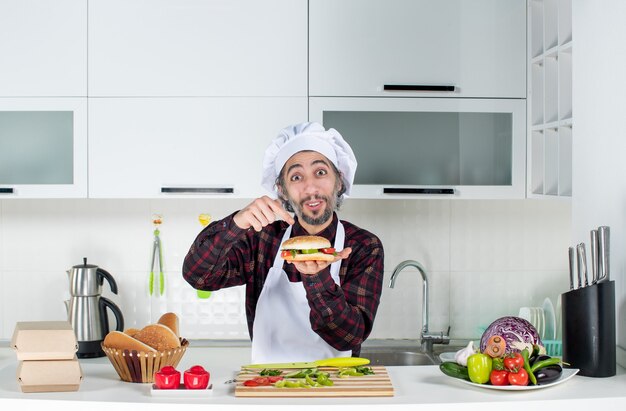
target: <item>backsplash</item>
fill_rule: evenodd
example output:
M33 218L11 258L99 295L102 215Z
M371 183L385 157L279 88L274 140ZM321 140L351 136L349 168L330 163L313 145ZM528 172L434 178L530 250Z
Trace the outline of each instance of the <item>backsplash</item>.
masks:
M126 327L140 327L157 319L163 312L174 311L181 315L181 334L190 339L248 339L243 302L244 287L213 292L210 298L201 300L181 276L182 261L191 243L202 227L198 221L199 213L208 213L219 219L246 205L249 200L97 200L1 200L0 206L0 340L10 339L16 321L67 319L63 300L69 298L66 270L82 262L83 257L110 272L117 281L120 295L113 295L105 284L104 295L118 304L124 313ZM430 283L430 331L439 331L451 326L451 337L458 339L479 338L482 328L500 316L517 314L520 306L540 306L547 296L553 300L568 287L567 250L571 237L571 205L566 201L532 200L366 200L348 199L339 213L339 217L371 231L381 238L385 251L385 287L371 338L418 338L421 325L421 280L416 270L407 267L399 276L394 289L387 288L390 274L397 264L406 259L416 259L426 267ZM151 217L154 212L164 216L161 228L166 283L164 296L147 294L153 232Z

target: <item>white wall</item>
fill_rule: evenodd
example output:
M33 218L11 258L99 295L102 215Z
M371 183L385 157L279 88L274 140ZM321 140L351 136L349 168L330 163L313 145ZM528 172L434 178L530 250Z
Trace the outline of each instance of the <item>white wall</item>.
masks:
M589 230L600 225L611 226L611 277L616 281L616 292L618 363L626 367L626 283L625 278L626 248L626 134L624 123L626 112L626 40L626 2L619 0L596 1L592 0L573 0L573 114L574 118L573 165L573 177L574 183L572 205L572 243L584 241L589 243Z
M169 309L182 315L182 334L188 338L247 338L242 287L216 292L208 300L200 300L181 277L182 260L201 226L197 219L199 213L208 212L218 219L247 204L244 200L91 200L1 200L0 206L0 339L10 339L16 321L66 319L63 300L69 297L66 270L88 257L90 262L108 270L117 280L120 292L117 297L108 291L104 294L120 305L125 315L127 327L144 326ZM370 201L347 199L339 216L375 233L382 239L385 250L385 286L372 338L416 338L421 325L421 285L417 272L409 270L400 274L394 289L388 289L389 274L397 264L406 259L416 259L424 264L431 278L431 331L445 330L450 325L453 338L479 338L484 326L500 316L517 314L520 306L541 306L546 296L553 300L568 287L566 250L571 238L571 208L568 202L536 200L457 201L445 200ZM161 227L167 283L165 297L147 296L147 289L152 241L151 215L156 212L163 214L164 222Z

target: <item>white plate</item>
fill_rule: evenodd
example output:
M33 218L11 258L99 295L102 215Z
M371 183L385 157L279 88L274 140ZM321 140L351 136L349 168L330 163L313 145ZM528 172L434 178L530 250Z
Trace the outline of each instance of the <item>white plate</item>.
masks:
M560 384L572 378L576 374L578 373L579 369L563 369L562 374L560 378L550 383L541 385L520 386L510 385L501 386L497 386L486 384L478 384L465 380L460 379L453 377L449 377L456 380L469 385L481 388L496 390L521 391L525 391L532 390L541 389L549 387Z
M184 385L181 383L178 389L158 389L155 384L151 385L150 393L152 396L159 397L182 398L204 398L213 395L212 385L211 383L206 389L186 389Z
M442 362L448 362L452 361L453 362L457 360L455 358L456 352L444 352L439 355L439 359L440 358Z
M545 319L545 328L544 335L543 339L548 340L556 340L556 317L554 308L553 304L549 298L546 298L543 303L543 307Z
M561 317L562 313L561 300L561 295L559 294L557 298L556 309L556 340L561 340L562 338L562 321Z

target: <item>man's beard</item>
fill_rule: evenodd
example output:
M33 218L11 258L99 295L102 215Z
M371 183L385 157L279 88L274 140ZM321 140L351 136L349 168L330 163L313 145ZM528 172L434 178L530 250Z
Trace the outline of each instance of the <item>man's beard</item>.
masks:
M306 223L315 226L324 224L332 217L336 204L336 196L335 192L332 198L319 195L312 196L303 200L298 204L291 198L287 198L296 215ZM303 212L303 203L315 200L323 200L326 205L324 210L319 215L315 216L308 215Z

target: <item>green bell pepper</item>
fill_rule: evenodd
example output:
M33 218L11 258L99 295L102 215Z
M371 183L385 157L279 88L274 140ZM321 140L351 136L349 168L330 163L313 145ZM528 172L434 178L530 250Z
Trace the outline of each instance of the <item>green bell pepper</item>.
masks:
M475 383L482 384L487 383L490 379L490 375L492 368L492 358L485 354L477 353L469 356L467 360L467 367L470 380Z

